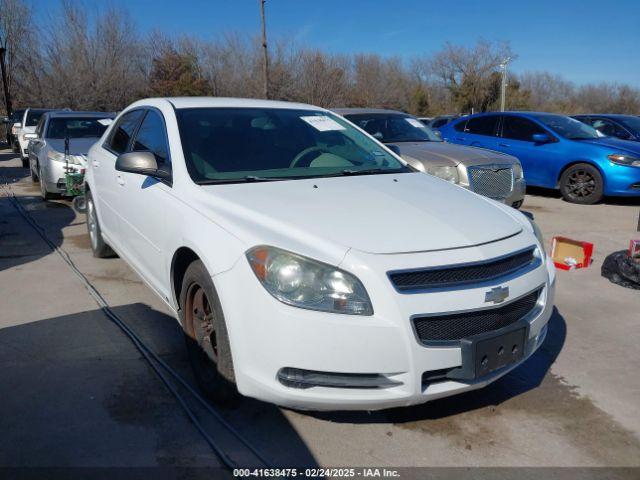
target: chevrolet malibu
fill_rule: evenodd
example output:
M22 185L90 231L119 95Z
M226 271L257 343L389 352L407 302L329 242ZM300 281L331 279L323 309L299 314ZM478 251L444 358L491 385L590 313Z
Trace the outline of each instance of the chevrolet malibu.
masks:
M555 272L536 225L517 210L415 170L375 138L327 110L308 105L271 101L213 98L167 98L140 100L123 111L89 152L86 181L87 223L94 256L120 255L139 274L176 315L184 331L191 364L201 388L214 402L234 402L241 394L292 408L327 410L369 410L416 404L486 386L526 360L544 341L554 300Z

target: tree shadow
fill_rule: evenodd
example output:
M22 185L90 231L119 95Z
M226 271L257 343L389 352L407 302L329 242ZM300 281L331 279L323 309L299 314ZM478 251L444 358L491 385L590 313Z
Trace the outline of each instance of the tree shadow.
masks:
M555 306L548 326L548 333L543 345L528 359L521 365L496 381L482 389L472 391L411 407L398 408L369 413L365 412L306 412L306 414L325 420L342 423L399 423L414 422L420 420L435 420L491 406L497 406L516 396L521 395L539 386L562 349L566 338L566 322Z
M84 466L143 466L200 467L219 466L219 460L189 420L177 402L127 337L100 309L0 329L0 384L3 392L0 396L0 466L52 466L61 467ZM219 409L222 415L272 463L278 466L315 466L316 462L302 439L277 407L246 399L235 410ZM155 352L190 384L196 388L188 363L182 331L175 319L142 304L131 304L112 308ZM230 457L241 465L253 457L182 388L181 392L207 431Z

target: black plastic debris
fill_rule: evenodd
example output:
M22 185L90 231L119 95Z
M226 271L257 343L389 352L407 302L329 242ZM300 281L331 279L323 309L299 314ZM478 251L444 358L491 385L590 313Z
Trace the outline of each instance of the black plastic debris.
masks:
M640 263L637 263L629 257L627 249L610 254L604 261L601 270L601 274L613 283L629 288L640 290Z

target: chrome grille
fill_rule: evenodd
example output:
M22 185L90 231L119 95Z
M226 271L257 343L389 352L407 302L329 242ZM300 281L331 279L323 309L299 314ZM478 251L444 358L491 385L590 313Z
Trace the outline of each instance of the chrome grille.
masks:
M485 165L481 166L468 167L468 175L471 190L481 195L498 200L504 200L510 195L513 189L513 171L511 166L507 165Z

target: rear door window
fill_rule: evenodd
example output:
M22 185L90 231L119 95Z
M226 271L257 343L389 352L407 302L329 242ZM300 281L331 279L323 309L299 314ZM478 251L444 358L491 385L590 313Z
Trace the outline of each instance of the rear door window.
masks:
M544 129L532 121L523 117L511 115L504 116L502 134L503 138L533 142L532 138L534 134L542 134L546 133Z
M138 124L144 113L144 110L134 110L123 115L114 127L114 128L106 145L106 147L116 154L120 154L126 152L129 146L131 138Z
M488 115L486 116L482 116L471 118L467 121L466 127L464 131L467 133L489 136L495 136L496 132L496 129L499 117L496 115Z

